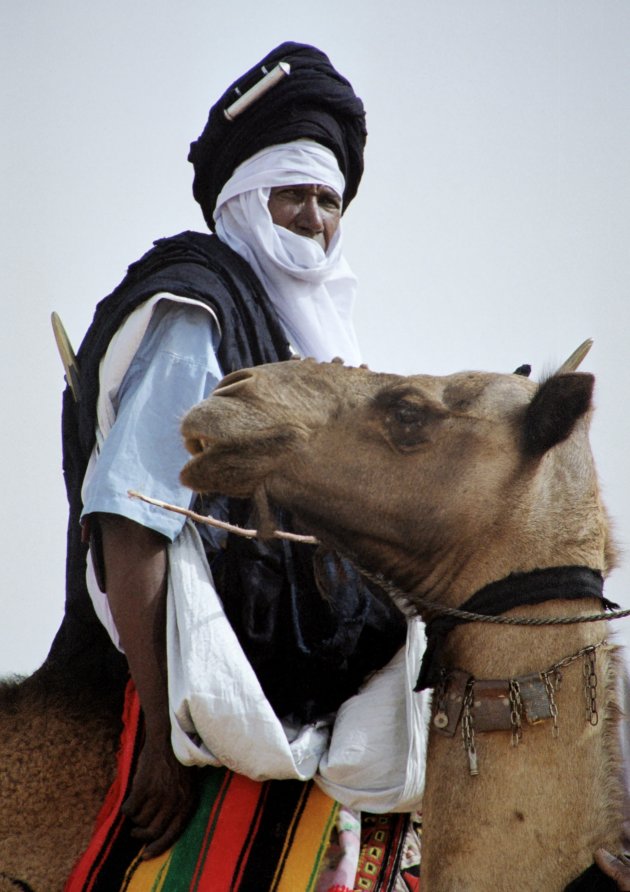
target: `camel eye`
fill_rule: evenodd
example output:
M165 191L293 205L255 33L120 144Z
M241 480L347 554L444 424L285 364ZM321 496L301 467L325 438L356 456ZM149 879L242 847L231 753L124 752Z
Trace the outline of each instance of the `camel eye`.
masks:
M382 420L384 434L389 444L398 451L407 452L418 448L432 439L441 422L448 414L444 407L423 393L420 389L409 386L401 387L383 388L374 398L373 405Z
M399 450L404 452L413 450L430 440L436 416L426 405L421 405L405 401L401 401L391 408L388 416L387 425L390 442Z
M426 418L426 414L422 407L407 404L403 404L396 409L394 413L395 420L400 424L405 426L422 424Z

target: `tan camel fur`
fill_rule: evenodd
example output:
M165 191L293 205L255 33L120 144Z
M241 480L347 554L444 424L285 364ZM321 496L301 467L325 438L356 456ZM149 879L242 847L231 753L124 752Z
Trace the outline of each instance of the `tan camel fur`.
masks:
M422 614L418 596L456 607L487 584L514 572L573 565L609 572L614 556L588 441L593 376L574 373L554 376L540 385L518 375L462 373L445 377L388 375L307 361L284 363L236 372L226 378L212 397L188 413L182 429L192 457L181 476L195 490L256 498L264 513L267 502L291 510L307 532L353 556L369 571L380 571L408 594L408 605ZM598 845L618 851L620 822L616 775L617 768L614 647L606 645L597 650L597 726L586 721L582 658L565 667L556 698L560 736L553 738L551 720L523 727L521 743L514 747L510 730L476 733L479 775L471 777L460 731L451 738L430 734L424 809L422 892L556 892L587 868ZM542 670L607 636L607 623L535 628L460 624L448 637L445 665L464 669L480 679L506 679ZM599 612L598 599L554 601L510 611L519 615L574 615Z
M95 820L113 776L120 726L119 716L98 692L77 692L63 679L50 672L39 672L24 680L6 681L0 684L0 892L31 890L35 892L60 892L76 860L89 841Z

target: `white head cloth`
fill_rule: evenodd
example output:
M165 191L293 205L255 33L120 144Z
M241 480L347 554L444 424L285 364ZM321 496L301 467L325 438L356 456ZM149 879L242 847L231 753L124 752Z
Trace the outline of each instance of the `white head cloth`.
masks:
M301 356L326 361L340 355L348 364L358 365L361 359L352 319L357 286L356 279L342 255L341 223L326 251L313 239L298 235L273 223L267 206L271 188L277 186L312 184L327 185L341 196L344 189L344 180L333 152L308 139L263 149L237 167L219 195L214 215L217 236L250 264L265 288L292 345Z

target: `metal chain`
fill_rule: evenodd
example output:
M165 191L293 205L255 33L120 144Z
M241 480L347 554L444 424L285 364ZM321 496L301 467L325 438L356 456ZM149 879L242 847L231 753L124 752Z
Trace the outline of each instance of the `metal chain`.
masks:
M509 679L510 718L512 727L512 736L511 741L513 746L517 746L522 738L522 703L519 682L515 679Z
M594 655L596 650L597 650L608 643L605 639L594 645L588 645L582 648L575 653L562 659L544 671L547 673L553 673L569 665L582 657L592 654Z
M583 666L584 685L586 704L586 711L585 716L587 721L593 726L598 725L597 692L596 657L595 648L585 654Z
M545 685L550 711L553 721L552 733L555 739L559 736L558 711L555 699L555 694L559 687L562 680L562 669L583 657L583 674L586 705L585 720L594 726L598 723L598 715L596 699L597 687L597 679L595 665L596 651L607 643L604 639L597 644L585 646L575 653L562 659L546 670L540 673Z
M477 762L477 756L475 742L474 726L472 714L472 708L474 697L474 678L470 678L466 686L463 702L462 731L463 745L468 757L469 767L469 772L471 776L477 776L479 773Z
M555 693L560 683L562 676L560 671L548 671L540 674L544 682L548 700L550 712L552 717L552 735L555 739L559 736L558 717L558 710L555 701Z
M585 646L575 653L563 658L538 675L544 682L552 724L552 736L557 739L559 734L558 709L555 698L563 677L562 670L583 657L583 675L586 704L586 721L595 727L599 719L596 699L597 691L596 654L597 650L607 644L605 639L596 644ZM468 758L470 775L475 776L479 774L477 757L473 714L475 677L469 677L464 690L461 729L463 746ZM517 746L522 738L522 718L524 709L519 681L515 678L508 679L512 746ZM446 671L442 668L440 681L436 689L436 702L437 706L434 723L438 727L446 727L448 720L445 707L446 689L448 678Z

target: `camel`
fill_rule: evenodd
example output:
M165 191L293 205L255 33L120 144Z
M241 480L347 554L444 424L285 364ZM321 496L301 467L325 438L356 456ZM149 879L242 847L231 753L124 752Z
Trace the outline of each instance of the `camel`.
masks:
M587 408L579 404L557 422L569 439L538 456L519 454L520 422L537 387L521 377L462 375L447 379L403 378L304 362L238 373L225 381L211 405L191 414L187 426L190 448L209 447L184 473L193 487L256 495L263 511L267 499L291 507L306 528L353 554L367 569L384 572L406 592L409 603L424 594L454 605L496 575L560 560L586 564L606 572L612 565L613 553L586 443ZM431 737L425 808L423 889L557 890L587 864L598 844L618 850L616 801L611 776L615 755L610 733L614 717L611 678L614 668L613 649L601 647L597 656L599 724L585 726L582 706L573 710L572 699L581 702L580 663L565 668L563 687L556 693L560 737L554 741L547 722L524 728L519 747L510 747L509 732L476 735L480 775L471 778L460 738ZM0 683L0 892L59 892L86 842L113 776L120 728L120 702L101 688L79 684L66 672L48 664L29 678ZM465 626L451 632L445 657L481 677L499 677L545 667L589 642L602 640L606 632L597 624L559 631ZM448 812L474 816L479 833L471 840L461 824L443 839L440 831ZM575 391L589 396L588 379L568 377L571 386L562 399L575 406ZM566 601L526 612L570 611ZM581 794L591 804L588 819L582 817ZM213 478L207 460L221 466L220 479ZM554 873L540 880L537 861ZM201 430L191 434L190 419L201 421ZM539 518L538 499L552 517ZM447 496L444 507L434 500L442 490ZM553 821L562 810L562 831ZM512 844L505 852L505 828ZM425 459L435 466L415 467Z
M61 892L75 862L89 841L97 815L113 778L120 731L120 702L101 690L89 688L68 678L64 672L45 666L28 678L4 680L0 686L0 892Z
M274 505L292 513L301 529L352 558L369 574L378 573L395 585L400 604L430 620L438 615L436 606L456 607L491 584L509 577L511 588L498 587L506 617L570 617L599 612L602 603L588 585L582 599L570 600L571 586L548 603L515 606L511 593L547 569L552 580L565 574L607 575L616 559L588 442L593 376L580 373L556 374L538 385L521 374L466 372L443 377L420 375L405 377L307 360L258 367L229 374L210 398L187 413L181 429L192 457L182 471L182 481L196 491L254 498L261 511L261 530L271 530ZM427 892L528 892L557 892L586 871L598 846L619 851L620 812L616 734L616 648L606 643L606 622L536 627L459 623L446 637L439 660L429 741L423 809L423 889Z

